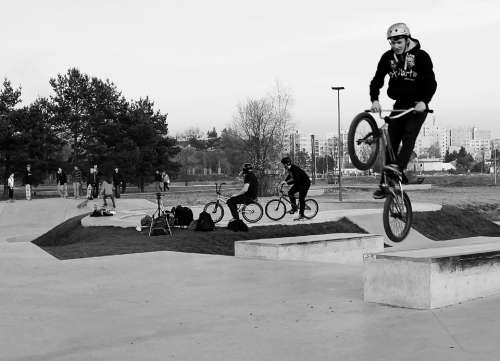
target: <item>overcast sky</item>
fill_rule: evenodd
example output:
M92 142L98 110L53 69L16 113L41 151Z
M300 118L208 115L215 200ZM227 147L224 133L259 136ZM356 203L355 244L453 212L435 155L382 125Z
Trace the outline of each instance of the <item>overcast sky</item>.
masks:
M163 113L167 113L171 133L175 134L189 127L199 127L204 131L214 126L219 129L231 123L237 104L251 97L265 96L278 80L293 96L292 118L299 129L314 132L337 132L337 97L330 87L338 84L347 88L341 94L341 121L346 126L355 114L369 106L368 86L381 54L389 48L385 35L387 27L394 22L405 22L433 60L438 88L431 104L439 124L446 127L473 125L492 130L494 137L500 138L500 0L364 1L223 0L109 1L104 0L66 1L30 1L9 2L1 0L2 21L0 25L3 51L0 60L0 74L23 88L23 100L26 105L37 97L51 95L49 79L75 66L88 75L112 80L128 99L149 95ZM383 88L381 102L386 107L392 105Z

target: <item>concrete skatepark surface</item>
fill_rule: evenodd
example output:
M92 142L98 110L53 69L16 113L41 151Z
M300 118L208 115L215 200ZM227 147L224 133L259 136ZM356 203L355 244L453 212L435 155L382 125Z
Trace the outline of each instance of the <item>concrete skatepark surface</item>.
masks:
M55 223L58 219L90 210L74 210L77 201L53 199L42 204L40 200L0 205L1 230L8 226L8 235L0 238L0 321L0 360L306 360L498 360L500 325L500 295L472 301L438 310L422 311L391 307L362 302L363 267L296 261L265 261L222 256L161 252L59 261L29 242L7 240L17 236L13 229L22 225L20 214L26 219L23 235L35 234L48 224L41 214ZM477 242L486 242L488 237L475 237ZM381 224L380 213L371 215Z

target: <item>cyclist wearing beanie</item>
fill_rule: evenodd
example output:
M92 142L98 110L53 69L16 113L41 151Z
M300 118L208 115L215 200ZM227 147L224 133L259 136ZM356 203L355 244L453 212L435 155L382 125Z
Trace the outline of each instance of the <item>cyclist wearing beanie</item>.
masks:
M282 185L287 184L293 186L289 189L288 194L292 207L292 209L288 212L291 214L295 213L297 210L296 200L294 195L298 192L299 194L299 216L293 220L299 221L300 220L304 220L305 199L308 191L310 187L311 183L310 179L306 172L299 167L293 164L289 157L285 157L280 161L288 172L287 176L283 182L281 182Z
M402 109L415 108L415 112L389 122L388 129L392 147L396 153L396 164L386 164L385 169L402 174L409 162L418 135L427 115L428 105L436 90L437 85L430 56L425 51L421 49L419 41L411 37L410 30L405 23L397 23L390 26L387 32L387 36L391 49L384 53L379 61L375 75L370 84L370 97L372 104L370 109L374 112L380 112L382 108L379 102L380 89L384 86L384 77L389 74L389 79L387 93L389 97L395 101L392 109ZM381 179L381 186L373 194L374 198L385 198L386 192ZM403 180L407 182L406 178L403 173ZM402 143L401 150L397 151ZM390 159L388 155L385 159Z
M251 163L244 163L242 169L242 173L244 177L243 183L244 184L240 192L236 193L232 197L228 199L227 204L228 208L229 208L233 218L233 220L239 220L238 208L238 204L247 204L252 202L257 198L258 190L258 181L256 176L253 172L253 167Z

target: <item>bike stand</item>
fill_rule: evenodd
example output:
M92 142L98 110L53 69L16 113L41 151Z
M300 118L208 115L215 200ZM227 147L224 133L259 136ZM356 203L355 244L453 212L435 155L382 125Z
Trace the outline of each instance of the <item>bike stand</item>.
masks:
M161 193L157 193L156 195L157 199L157 210L152 214L151 219L152 217L151 223L149 228L149 232L148 236L151 237L152 232L155 230L160 230L166 233L168 232L169 235L172 236L172 233L169 221L169 214L172 212L164 210L161 203ZM166 214L166 222L167 228L166 228L162 226L154 226L155 221L155 217L156 219L160 218L162 214Z

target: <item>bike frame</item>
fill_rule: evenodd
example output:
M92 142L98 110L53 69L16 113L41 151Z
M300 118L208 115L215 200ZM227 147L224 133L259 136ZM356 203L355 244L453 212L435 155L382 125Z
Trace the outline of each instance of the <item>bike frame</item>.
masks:
M215 200L217 206L221 203L226 204L227 207L227 201L232 197L227 195L222 194L222 185L227 184L223 182L224 183L215 183L217 197L216 202ZM245 204L241 203L237 205L237 210L240 214L241 213L244 206L246 206Z

